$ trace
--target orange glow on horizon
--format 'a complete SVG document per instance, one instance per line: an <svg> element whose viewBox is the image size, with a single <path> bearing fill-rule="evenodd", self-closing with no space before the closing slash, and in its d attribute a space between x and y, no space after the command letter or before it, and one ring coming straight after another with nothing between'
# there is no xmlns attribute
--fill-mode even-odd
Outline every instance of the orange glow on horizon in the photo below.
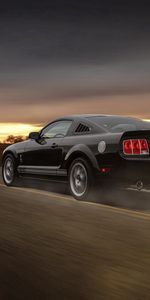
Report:
<svg viewBox="0 0 150 300"><path fill-rule="evenodd" d="M21 136L25 137L28 136L29 133L33 131L39 131L41 127L42 126L35 124L37 125L32 124L18 123L0 123L0 141L2 142L10 135L17 136Z"/></svg>

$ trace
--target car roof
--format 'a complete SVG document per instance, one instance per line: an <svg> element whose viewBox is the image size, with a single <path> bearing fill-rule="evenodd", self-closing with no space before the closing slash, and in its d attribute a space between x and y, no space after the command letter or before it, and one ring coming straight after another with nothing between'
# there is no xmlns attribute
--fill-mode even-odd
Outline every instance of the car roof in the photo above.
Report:
<svg viewBox="0 0 150 300"><path fill-rule="evenodd" d="M110 115L98 114L76 114L74 115L69 115L65 116L62 118L60 119L84 119L92 117L106 117Z"/></svg>
<svg viewBox="0 0 150 300"><path fill-rule="evenodd" d="M114 117L119 118L133 118L129 116L119 115L114 115L98 114L76 114L74 115L68 115L61 118L58 120L66 119L70 119L68 120L72 119L76 120L80 119L84 120L82 119L89 119L93 117L109 117L107 118L111 117L109 118L113 117L116 118Z"/></svg>

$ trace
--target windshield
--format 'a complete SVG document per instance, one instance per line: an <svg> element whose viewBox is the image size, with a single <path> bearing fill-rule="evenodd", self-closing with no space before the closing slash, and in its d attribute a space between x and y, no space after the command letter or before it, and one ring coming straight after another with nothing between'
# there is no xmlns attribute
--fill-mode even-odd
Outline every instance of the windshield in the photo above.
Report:
<svg viewBox="0 0 150 300"><path fill-rule="evenodd" d="M98 125L99 125L109 132L115 132L113 133L129 131L142 130L150 130L150 123L145 121L139 120L141 119L137 119L126 117L107 116L92 116L94 117L89 117L90 120Z"/></svg>

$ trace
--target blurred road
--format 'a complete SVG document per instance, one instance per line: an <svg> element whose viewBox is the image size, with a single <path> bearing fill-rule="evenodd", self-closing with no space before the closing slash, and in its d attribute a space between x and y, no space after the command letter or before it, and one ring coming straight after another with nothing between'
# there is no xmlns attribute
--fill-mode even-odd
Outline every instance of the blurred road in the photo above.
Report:
<svg viewBox="0 0 150 300"><path fill-rule="evenodd" d="M48 191L28 188L6 188L0 180L0 300L21 299L42 300L46 299L51 300L59 299L68 300L101 300L105 299L118 300L116 299L126 300L149 299L150 291L150 215L147 211L143 212L138 212L92 203L80 202L73 200L69 195L52 193Z"/></svg>

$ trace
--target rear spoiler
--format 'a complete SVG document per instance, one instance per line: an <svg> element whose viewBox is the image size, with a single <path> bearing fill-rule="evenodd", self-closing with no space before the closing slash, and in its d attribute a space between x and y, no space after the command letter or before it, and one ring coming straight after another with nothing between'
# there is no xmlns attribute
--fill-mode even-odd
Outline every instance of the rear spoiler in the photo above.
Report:
<svg viewBox="0 0 150 300"><path fill-rule="evenodd" d="M121 140L125 138L130 138L128 139L133 138L148 138L150 141L150 130L136 130L134 131L128 131L124 132L122 136L121 135Z"/></svg>

